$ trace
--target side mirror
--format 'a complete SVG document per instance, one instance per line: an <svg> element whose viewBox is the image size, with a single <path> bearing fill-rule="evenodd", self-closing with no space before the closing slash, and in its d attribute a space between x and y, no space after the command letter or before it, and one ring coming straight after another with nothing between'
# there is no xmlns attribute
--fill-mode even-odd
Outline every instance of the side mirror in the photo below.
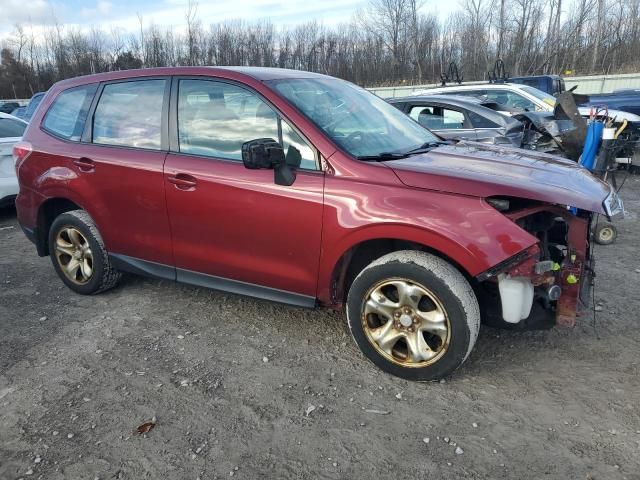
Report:
<svg viewBox="0 0 640 480"><path fill-rule="evenodd" d="M274 140L269 138L262 138L249 141L242 145L242 158L244 166L249 169L274 169L274 182L279 185L288 186L292 185L295 180L296 176L295 170L287 163L282 146Z"/></svg>
<svg viewBox="0 0 640 480"><path fill-rule="evenodd" d="M284 152L282 146L274 140L269 138L262 138L249 141L242 145L242 159L245 167L249 169L272 169L277 165L284 162Z"/></svg>

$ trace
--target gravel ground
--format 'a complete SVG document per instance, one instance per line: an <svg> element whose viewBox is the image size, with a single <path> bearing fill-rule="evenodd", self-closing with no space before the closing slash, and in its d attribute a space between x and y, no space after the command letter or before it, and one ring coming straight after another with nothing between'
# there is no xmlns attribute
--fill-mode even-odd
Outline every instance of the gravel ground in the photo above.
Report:
<svg viewBox="0 0 640 480"><path fill-rule="evenodd" d="M128 276L117 289L92 298L72 294L57 278L48 258L39 258L18 227L13 209L0 210L0 479L134 479L293 478L297 479L336 478L613 479L640 479L640 327L640 262L637 253L640 242L640 177L629 177L622 193L629 215L619 223L620 238L613 247L597 247L598 273L595 295L599 304L596 324L589 315L574 329L519 333L482 327L479 340L467 363L444 383L413 384L382 373L362 357L349 336L343 314L299 309L167 282ZM137 426L156 417L156 426L144 436L133 432Z"/></svg>

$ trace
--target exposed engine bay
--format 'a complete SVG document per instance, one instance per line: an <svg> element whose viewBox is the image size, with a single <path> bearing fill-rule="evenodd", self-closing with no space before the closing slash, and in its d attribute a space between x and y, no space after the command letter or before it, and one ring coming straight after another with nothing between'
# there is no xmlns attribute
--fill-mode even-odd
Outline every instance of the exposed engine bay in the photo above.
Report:
<svg viewBox="0 0 640 480"><path fill-rule="evenodd" d="M578 210L575 215L568 209L553 205L522 202L510 202L508 209L503 213L539 240L538 244L513 258L507 264L500 265L483 275L477 288L481 300L484 322L490 325L518 329L533 329L550 328L556 325L571 327L575 325L576 319L588 304L594 274L589 231L594 213Z"/></svg>

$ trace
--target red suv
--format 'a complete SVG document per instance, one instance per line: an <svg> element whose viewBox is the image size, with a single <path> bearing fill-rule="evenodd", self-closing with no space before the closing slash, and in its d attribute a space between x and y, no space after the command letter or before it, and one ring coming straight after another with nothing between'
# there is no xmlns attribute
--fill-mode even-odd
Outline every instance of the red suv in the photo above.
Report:
<svg viewBox="0 0 640 480"><path fill-rule="evenodd" d="M115 286L122 272L133 272L305 307L320 306L345 310L354 339L367 357L382 369L407 379L428 380L448 375L467 358L477 338L480 321L528 327L551 322L573 326L581 298L591 282L589 231L594 212L612 215L623 209L613 189L571 162L543 154L469 142L445 142L378 97L350 83L322 75L281 69L185 67L113 72L62 81L51 87L14 152L20 187L17 203L19 222L41 256L49 255L61 280L75 293L94 294Z"/></svg>

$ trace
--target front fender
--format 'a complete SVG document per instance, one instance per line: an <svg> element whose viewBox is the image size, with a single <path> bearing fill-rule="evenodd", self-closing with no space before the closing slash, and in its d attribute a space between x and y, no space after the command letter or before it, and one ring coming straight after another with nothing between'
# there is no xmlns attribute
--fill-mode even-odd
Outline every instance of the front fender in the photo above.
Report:
<svg viewBox="0 0 640 480"><path fill-rule="evenodd" d="M323 233L323 243L318 282L318 298L323 304L331 303L331 283L336 266L340 265L345 254L361 243L369 240L390 239L415 243L439 254L454 263L468 275L473 277L537 243L538 239L521 228L480 198L386 185L367 185L366 191L358 192L351 183L348 194L343 181L328 178L325 188L325 203Z"/></svg>

